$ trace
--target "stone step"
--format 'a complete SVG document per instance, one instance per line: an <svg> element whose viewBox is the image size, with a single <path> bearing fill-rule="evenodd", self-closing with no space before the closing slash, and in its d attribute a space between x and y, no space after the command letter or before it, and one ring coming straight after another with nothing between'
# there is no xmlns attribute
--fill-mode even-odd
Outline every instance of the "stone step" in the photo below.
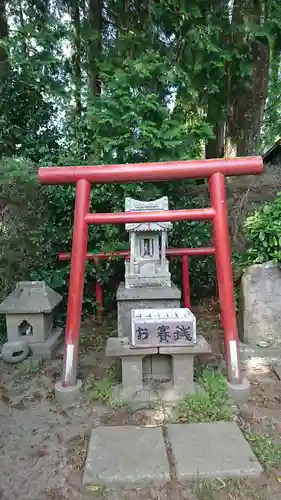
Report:
<svg viewBox="0 0 281 500"><path fill-rule="evenodd" d="M259 476L262 472L262 468L257 460L244 436L235 422L214 422L212 423L186 424L169 424L165 429L167 448L164 440L162 427L143 427L129 426L99 427L92 430L83 477L83 484L87 486L97 485L111 487L137 487L166 484L171 478L170 474L173 466L178 480L192 480L199 476L204 478L225 477L236 477ZM172 457L173 465L169 461Z"/></svg>

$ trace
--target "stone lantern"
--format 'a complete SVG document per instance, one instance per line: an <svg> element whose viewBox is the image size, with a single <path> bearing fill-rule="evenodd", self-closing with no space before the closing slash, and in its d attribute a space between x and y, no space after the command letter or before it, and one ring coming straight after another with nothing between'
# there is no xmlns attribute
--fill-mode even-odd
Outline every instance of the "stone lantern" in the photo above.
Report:
<svg viewBox="0 0 281 500"><path fill-rule="evenodd" d="M62 328L54 328L53 323L53 315L55 308L59 305L62 300L61 296L43 282L38 281L32 282L17 282L15 289L8 296L0 305L0 314L5 314L6 318L8 342L16 342L20 340L27 340L34 358L51 358L55 351L62 341Z"/></svg>
<svg viewBox="0 0 281 500"><path fill-rule="evenodd" d="M130 223L126 224L126 229L129 233L130 237L130 261L125 263L125 289L144 287L171 287L171 276L169 270L169 264L166 257L167 237L168 230L172 228L172 224L169 222L161 223L139 223L141 224ZM144 211L159 211L168 210L168 197L163 197L153 201L145 202L128 198L125 199L125 212Z"/></svg>

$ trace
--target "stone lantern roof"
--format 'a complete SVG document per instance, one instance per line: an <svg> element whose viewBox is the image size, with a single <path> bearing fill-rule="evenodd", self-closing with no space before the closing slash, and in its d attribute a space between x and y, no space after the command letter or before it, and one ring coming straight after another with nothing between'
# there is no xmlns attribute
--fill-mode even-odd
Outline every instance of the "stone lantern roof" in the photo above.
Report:
<svg viewBox="0 0 281 500"><path fill-rule="evenodd" d="M51 313L62 300L62 297L50 287L46 285L44 281L23 281L17 283L15 289L5 299L0 305L0 313L7 314L30 314Z"/></svg>

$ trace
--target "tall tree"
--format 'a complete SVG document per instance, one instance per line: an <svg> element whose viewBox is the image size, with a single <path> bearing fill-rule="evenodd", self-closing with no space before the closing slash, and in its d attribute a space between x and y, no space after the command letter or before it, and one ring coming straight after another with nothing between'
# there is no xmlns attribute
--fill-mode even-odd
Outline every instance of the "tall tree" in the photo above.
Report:
<svg viewBox="0 0 281 500"><path fill-rule="evenodd" d="M0 0L0 79L6 75L9 68L8 53L8 26L6 14L6 0Z"/></svg>
<svg viewBox="0 0 281 500"><path fill-rule="evenodd" d="M101 61L102 45L102 20L103 0L89 0L88 25L88 40L89 38L88 47L88 65L89 83L89 87L91 95L95 97L101 94L101 81L99 71L99 65Z"/></svg>
<svg viewBox="0 0 281 500"><path fill-rule="evenodd" d="M72 48L72 73L73 77L72 79L74 87L74 93L75 109L78 116L82 115L81 114L82 106L81 98L82 80L82 71L81 67L82 55L81 25L80 8L80 2L77 0L70 0L69 8L72 26L72 38L71 42Z"/></svg>
<svg viewBox="0 0 281 500"><path fill-rule="evenodd" d="M238 54L239 60L234 61L230 69L230 77L228 101L229 108L227 130L229 136L238 156L243 156L257 154L260 148L260 133L268 85L269 63L269 48L268 37L264 33L263 26L265 13L263 0L235 0L233 8L233 25L235 29L233 39L233 51Z"/></svg>

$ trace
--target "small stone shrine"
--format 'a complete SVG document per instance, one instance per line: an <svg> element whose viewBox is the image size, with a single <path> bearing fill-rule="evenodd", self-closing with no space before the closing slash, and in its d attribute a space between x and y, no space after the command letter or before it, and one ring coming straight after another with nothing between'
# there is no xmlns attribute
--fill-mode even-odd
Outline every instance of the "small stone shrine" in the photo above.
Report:
<svg viewBox="0 0 281 500"><path fill-rule="evenodd" d="M171 278L169 270L169 264L166 257L167 237L167 231L172 228L171 222L164 222L162 223L139 223L141 224L130 223L126 224L125 229L129 232L130 244L130 261L125 263L125 287L126 289L150 286L167 287L171 287ZM125 204L125 212L144 211L153 211L168 210L168 197L163 197L157 200L145 202L126 197Z"/></svg>
<svg viewBox="0 0 281 500"><path fill-rule="evenodd" d="M0 305L0 314L6 314L6 319L8 343L15 343L20 340L27 340L34 358L51 358L54 353L59 346L62 340L63 328L53 328L53 313L55 309L62 301L62 297L43 282L38 281L30 282L26 281L17 283L15 288L12 292Z"/></svg>
<svg viewBox="0 0 281 500"><path fill-rule="evenodd" d="M108 338L105 355L113 358L117 358L121 361L122 383L113 390L113 403L126 402L133 405L147 405L161 399L167 403L173 403L182 398L185 394L194 392L194 359L196 355L210 352L210 346L201 335L196 335L196 319L189 309L180 307L181 292L171 281L166 251L168 241L167 233L172 227L171 223L144 223L140 224L125 224L130 236L130 259L125 265L125 283L120 283L117 293L118 338ZM168 210L168 198L164 197L159 200L144 202L127 198L125 202L126 211L149 211Z"/></svg>

